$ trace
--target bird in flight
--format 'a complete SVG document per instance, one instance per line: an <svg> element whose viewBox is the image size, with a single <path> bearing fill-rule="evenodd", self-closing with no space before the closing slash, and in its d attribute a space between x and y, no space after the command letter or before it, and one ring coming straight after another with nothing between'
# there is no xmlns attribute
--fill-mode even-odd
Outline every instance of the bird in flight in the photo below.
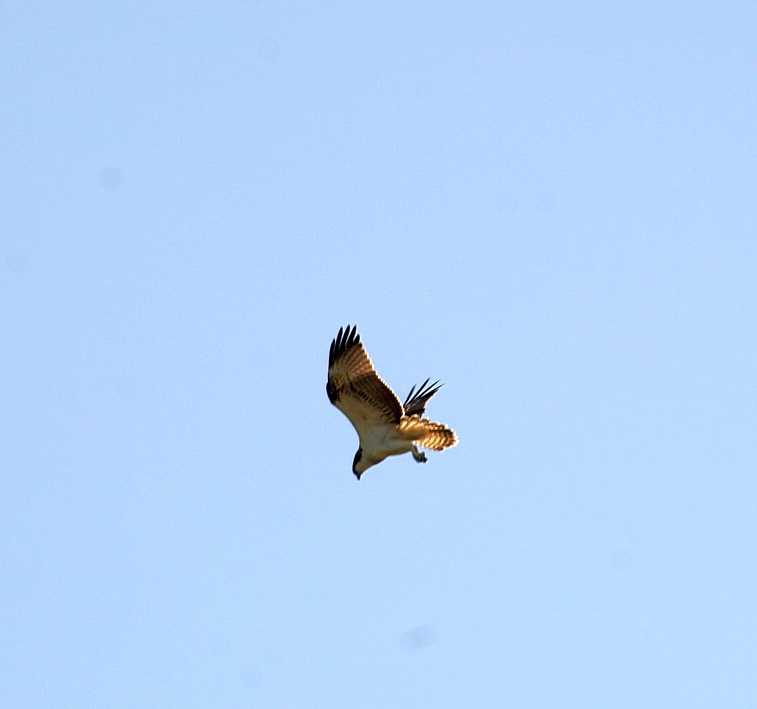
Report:
<svg viewBox="0 0 757 709"><path fill-rule="evenodd" d="M423 417L426 403L442 386L437 382L429 385L429 378L417 389L413 385L403 405L376 372L357 332L357 326L340 328L330 347L328 377L326 389L330 401L350 420L359 437L359 447L354 458L352 469L358 480L367 469L379 463L389 456L410 452L417 462L424 463L428 459L418 447L439 451L457 445L456 433L446 426Z"/></svg>

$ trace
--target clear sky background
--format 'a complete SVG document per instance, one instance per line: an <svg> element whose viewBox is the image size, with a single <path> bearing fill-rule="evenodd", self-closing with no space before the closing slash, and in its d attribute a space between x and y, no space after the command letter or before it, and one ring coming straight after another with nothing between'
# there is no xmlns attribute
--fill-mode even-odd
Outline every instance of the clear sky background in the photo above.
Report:
<svg viewBox="0 0 757 709"><path fill-rule="evenodd" d="M0 12L0 324L0 706L25 708L290 707L744 708L757 706L757 500L755 473L757 266L757 5L753 2L373 2L5 3ZM401 395L428 376L446 382L427 412L458 431L460 445L418 466L409 455L388 460L357 481L350 471L357 435L325 395L328 347L340 326L355 322L380 375Z"/></svg>

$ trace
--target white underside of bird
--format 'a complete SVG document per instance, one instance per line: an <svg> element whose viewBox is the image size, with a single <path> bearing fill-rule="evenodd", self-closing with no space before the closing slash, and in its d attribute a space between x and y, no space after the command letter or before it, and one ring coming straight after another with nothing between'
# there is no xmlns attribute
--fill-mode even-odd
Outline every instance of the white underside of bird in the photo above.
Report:
<svg viewBox="0 0 757 709"><path fill-rule="evenodd" d="M410 452L417 462L426 462L426 456L418 448L413 439L406 438L396 426L385 424L372 427L366 431L361 432L356 428L359 438L359 448L363 453L354 467L355 473L362 473L370 467L381 462L389 456L400 455Z"/></svg>

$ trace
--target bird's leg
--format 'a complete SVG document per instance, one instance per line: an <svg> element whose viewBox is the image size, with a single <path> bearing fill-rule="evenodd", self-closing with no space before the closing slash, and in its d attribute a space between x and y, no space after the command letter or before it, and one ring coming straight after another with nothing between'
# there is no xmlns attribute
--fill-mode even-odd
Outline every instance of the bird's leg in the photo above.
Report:
<svg viewBox="0 0 757 709"><path fill-rule="evenodd" d="M427 458L424 452L420 451L415 445L412 445L411 452L415 460L420 463L424 463L427 462Z"/></svg>

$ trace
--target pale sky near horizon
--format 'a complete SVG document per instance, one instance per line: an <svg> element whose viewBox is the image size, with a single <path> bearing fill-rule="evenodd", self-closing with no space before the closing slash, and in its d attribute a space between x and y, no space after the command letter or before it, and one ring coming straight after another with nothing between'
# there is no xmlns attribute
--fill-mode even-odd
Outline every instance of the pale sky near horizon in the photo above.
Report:
<svg viewBox="0 0 757 709"><path fill-rule="evenodd" d="M757 705L757 498L754 485L757 280L757 5L748 2L640 3L288 3L6 3L0 11L2 194L0 213L0 487L0 706L28 709L178 707L478 707L635 709L750 708ZM340 326L355 323L380 375L403 397L428 376L445 382L427 413L457 430L461 444L418 465L408 455L387 460L356 481L351 470L357 435L325 395L328 347Z"/></svg>

